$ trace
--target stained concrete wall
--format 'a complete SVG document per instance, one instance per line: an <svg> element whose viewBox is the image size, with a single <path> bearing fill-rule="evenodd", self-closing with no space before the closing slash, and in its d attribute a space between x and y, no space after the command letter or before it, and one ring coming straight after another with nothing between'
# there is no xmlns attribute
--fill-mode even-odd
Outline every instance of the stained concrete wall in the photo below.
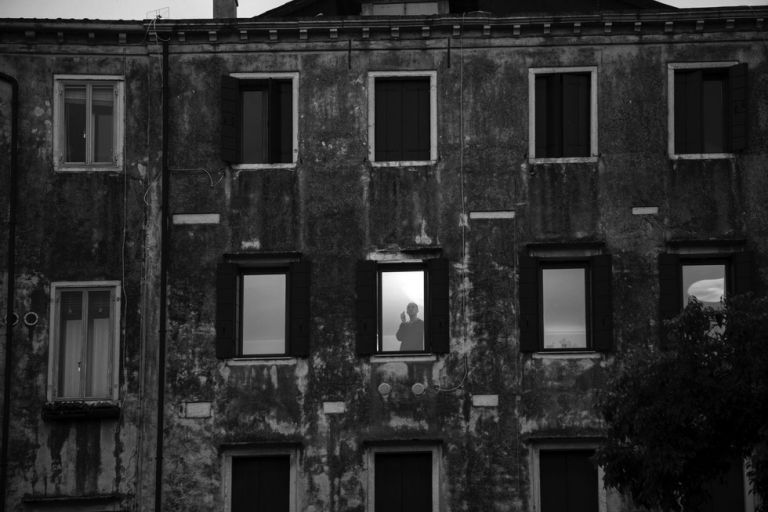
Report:
<svg viewBox="0 0 768 512"><path fill-rule="evenodd" d="M299 511L365 511L368 447L395 440L442 444L442 510L531 510L531 447L537 438L593 438L604 427L593 406L614 353L584 358L533 357L519 353L517 254L527 243L601 241L613 256L614 332L617 348L657 336L657 256L671 239L744 238L756 252L762 281L767 279L768 225L766 162L768 135L766 56L750 30L733 37L717 32L682 35L484 38L477 31L460 41L442 37L337 41L322 38L243 42L236 31L221 31L221 41L211 43L207 27L186 25L185 42L170 31L169 115L170 214L219 213L219 224L170 226L163 480L165 510L223 510L225 447L299 444ZM22 133L17 309L43 313L35 330L19 328L11 437L13 444L10 502L19 510L22 495L120 494L124 508L152 510L159 317L161 48L151 39L127 53L72 48L77 57L21 48L2 58L3 68L26 84L21 111ZM49 284L62 279L118 279L124 282L127 301L122 341L121 414L119 421L42 422L47 373ZM224 253L260 253L298 251L312 262L310 358L234 363L215 356L215 268ZM355 263L373 252L439 249L450 262L451 353L431 360L390 361L355 355ZM675 162L667 156L667 62L715 60L748 62L750 69L750 138L747 152L731 160ZM235 170L219 158L220 77L228 73L299 71L299 158L295 169ZM126 76L126 174L54 175L50 154L52 73L114 73ZM528 68L537 67L597 65L599 158L592 164L532 164L528 162ZM436 70L438 160L434 165L403 168L374 168L367 159L368 71ZM513 210L514 218L467 221L469 211ZM185 415L185 403L211 404L211 414ZM498 395L498 406L473 406L476 395ZM633 216L632 206L659 206L659 215ZM608 511L630 510L630 506L611 493ZM325 402L344 402L345 413L325 414ZM426 385L426 394L413 394L414 383ZM377 390L383 382L392 387L385 397Z"/></svg>

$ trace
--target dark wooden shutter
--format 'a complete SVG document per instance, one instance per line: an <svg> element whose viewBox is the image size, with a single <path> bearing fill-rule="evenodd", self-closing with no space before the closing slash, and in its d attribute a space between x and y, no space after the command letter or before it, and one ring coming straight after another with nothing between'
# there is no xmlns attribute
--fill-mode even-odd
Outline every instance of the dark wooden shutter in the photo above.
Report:
<svg viewBox="0 0 768 512"><path fill-rule="evenodd" d="M399 83L402 88L402 124L399 128L402 140L402 152L399 159L404 161L421 160L430 160L430 96L429 91L430 81L428 77L410 80L404 80Z"/></svg>
<svg viewBox="0 0 768 512"><path fill-rule="evenodd" d="M268 117L269 163L289 163L293 162L292 103L292 80L279 80L269 79L269 108Z"/></svg>
<svg viewBox="0 0 768 512"><path fill-rule="evenodd" d="M287 454L277 456L249 457L232 457L231 502L231 512L288 512L290 505L290 458Z"/></svg>
<svg viewBox="0 0 768 512"><path fill-rule="evenodd" d="M542 512L589 512L598 510L598 480L597 469L591 462L592 451L552 451L540 451L540 496Z"/></svg>
<svg viewBox="0 0 768 512"><path fill-rule="evenodd" d="M217 266L216 307L216 356L223 359L235 357L237 353L237 293L238 267L233 264L222 262Z"/></svg>
<svg viewBox="0 0 768 512"><path fill-rule="evenodd" d="M221 157L225 162L232 163L240 163L240 148L241 144L240 121L240 111L241 107L239 83L238 79L223 75L221 83L221 114L222 118L221 131Z"/></svg>
<svg viewBox="0 0 768 512"><path fill-rule="evenodd" d="M592 285L592 331L593 349L597 351L608 351L612 349L613 343L613 308L612 285L612 257L608 254L593 257L591 261Z"/></svg>
<svg viewBox="0 0 768 512"><path fill-rule="evenodd" d="M402 159L402 128L403 124L402 111L402 88L397 81L382 79L376 79L375 84L375 161L396 161Z"/></svg>
<svg viewBox="0 0 768 512"><path fill-rule="evenodd" d="M730 151L740 151L745 149L747 145L748 126L747 103L748 67L746 63L741 63L729 68L728 72L729 76L730 118Z"/></svg>
<svg viewBox="0 0 768 512"><path fill-rule="evenodd" d="M428 343L427 350L436 353L448 353L450 349L450 330L449 325L450 321L449 300L449 269L448 260L444 258L427 260L429 306L427 311L428 317Z"/></svg>
<svg viewBox="0 0 768 512"><path fill-rule="evenodd" d="M432 510L432 453L420 453L378 453L375 457L375 510L387 512L423 512Z"/></svg>
<svg viewBox="0 0 768 512"><path fill-rule="evenodd" d="M702 153L702 86L703 74L701 70L677 70L675 74L674 85L675 109L675 154Z"/></svg>
<svg viewBox="0 0 768 512"><path fill-rule="evenodd" d="M562 75L562 147L562 157L568 157L590 156L590 74L578 73L567 73Z"/></svg>
<svg viewBox="0 0 768 512"><path fill-rule="evenodd" d="M731 262L733 268L731 274L734 280L733 284L728 291L736 295L756 291L754 253L751 251L736 252L732 257Z"/></svg>
<svg viewBox="0 0 768 512"><path fill-rule="evenodd" d="M290 299L289 311L290 317L290 333L289 354L296 357L307 357L309 353L309 347L311 323L310 304L310 291L311 267L309 261L291 262L289 271L290 289L289 295Z"/></svg>
<svg viewBox="0 0 768 512"><path fill-rule="evenodd" d="M520 342L520 352L536 352L541 348L540 337L539 298L539 276L538 261L528 256L527 250L520 253L518 264L518 293L520 305L519 310Z"/></svg>
<svg viewBox="0 0 768 512"><path fill-rule="evenodd" d="M666 330L664 326L664 321L671 319L678 315L682 309L682 294L681 271L680 260L678 255L674 254L661 253L658 257L659 287L659 323L660 343L661 347L666 345Z"/></svg>
<svg viewBox="0 0 768 512"><path fill-rule="evenodd" d="M356 319L357 323L356 346L358 355L369 355L375 353L377 348L377 322L378 318L377 293L377 269L375 261L358 261L356 276Z"/></svg>

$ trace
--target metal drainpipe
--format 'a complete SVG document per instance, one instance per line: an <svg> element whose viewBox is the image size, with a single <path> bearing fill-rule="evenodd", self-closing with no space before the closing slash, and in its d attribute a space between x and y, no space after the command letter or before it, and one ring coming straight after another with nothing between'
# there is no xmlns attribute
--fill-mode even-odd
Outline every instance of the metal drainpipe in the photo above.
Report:
<svg viewBox="0 0 768 512"><path fill-rule="evenodd" d="M169 211L169 182L168 155L168 115L169 89L168 41L163 41L162 68L163 83L162 92L162 150L161 233L160 300L158 354L158 396L156 444L155 512L162 512L162 478L165 384L167 301L168 235Z"/></svg>
<svg viewBox="0 0 768 512"><path fill-rule="evenodd" d="M6 328L5 365L2 418L2 444L0 448L0 512L4 512L6 508L6 495L10 420L10 405L12 376L13 342L13 328L11 321L14 312L15 294L15 235L16 213L17 179L16 174L18 146L17 136L18 130L18 83L15 78L0 72L0 79L12 86L11 152L11 158L9 186L8 258L8 263Z"/></svg>

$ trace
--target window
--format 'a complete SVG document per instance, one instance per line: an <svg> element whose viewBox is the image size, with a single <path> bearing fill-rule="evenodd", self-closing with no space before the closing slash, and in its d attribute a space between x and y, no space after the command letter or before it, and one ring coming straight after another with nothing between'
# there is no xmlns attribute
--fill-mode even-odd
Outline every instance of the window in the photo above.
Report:
<svg viewBox="0 0 768 512"><path fill-rule="evenodd" d="M724 156L746 148L747 123L746 110L747 64L730 63L706 63L702 64L674 63L668 67L669 93L669 152L671 156L683 158L696 158L706 154L708 158L719 155Z"/></svg>
<svg viewBox="0 0 768 512"><path fill-rule="evenodd" d="M566 158L575 161L590 161L597 157L597 114L596 67L583 67L579 68L545 68L529 70L529 152L532 161L545 163L549 160L561 161Z"/></svg>
<svg viewBox="0 0 768 512"><path fill-rule="evenodd" d="M49 355L49 400L117 400L118 391L120 308L120 286L118 281L102 282L60 282L51 284L51 337Z"/></svg>
<svg viewBox="0 0 768 512"><path fill-rule="evenodd" d="M519 268L519 282L521 350L525 352L558 351L609 351L612 345L612 275L611 256L600 254L587 256L585 252L574 256L559 256L560 250L552 252L542 251L542 256L531 257L527 249L520 255Z"/></svg>
<svg viewBox="0 0 768 512"><path fill-rule="evenodd" d="M447 353L449 345L448 316L448 269L447 260L439 258L420 262L393 263L389 262L359 261L357 272L357 349L359 355L405 353Z"/></svg>
<svg viewBox="0 0 768 512"><path fill-rule="evenodd" d="M305 261L298 261L297 257L251 257L234 255L226 258L218 267L217 299L217 357L222 358L286 356L307 357L309 349L309 294L310 264Z"/></svg>
<svg viewBox="0 0 768 512"><path fill-rule="evenodd" d="M594 449L591 443L578 442L548 443L536 446L532 449L534 509L543 512L604 512L606 508L606 493L602 483L602 471L592 460Z"/></svg>
<svg viewBox="0 0 768 512"><path fill-rule="evenodd" d="M368 455L369 478L368 487L368 510L372 512L436 512L440 510L439 497L439 466L440 456L438 447L422 446L394 446L380 447L369 450Z"/></svg>
<svg viewBox="0 0 768 512"><path fill-rule="evenodd" d="M293 167L297 161L298 147L298 73L279 73L271 74L249 73L236 73L222 78L222 131L221 135L222 147L222 159L241 168L276 167Z"/></svg>
<svg viewBox="0 0 768 512"><path fill-rule="evenodd" d="M292 512L296 510L297 466L298 455L294 448L271 448L247 449L242 448L224 451L224 480L225 512L268 512Z"/></svg>
<svg viewBox="0 0 768 512"><path fill-rule="evenodd" d="M54 169L59 171L108 170L121 170L123 165L124 95L124 85L123 78L119 76L98 76L54 75Z"/></svg>
<svg viewBox="0 0 768 512"><path fill-rule="evenodd" d="M731 294L741 294L752 290L754 272L753 253L728 244L719 248L713 245L702 245L695 242L677 242L671 244L670 250L675 252L661 253L658 260L660 285L660 310L662 320L668 320L678 315L692 296L707 306L720 307L720 300Z"/></svg>
<svg viewBox="0 0 768 512"><path fill-rule="evenodd" d="M437 158L436 106L436 72L369 72L369 159L376 165L420 165L433 163Z"/></svg>

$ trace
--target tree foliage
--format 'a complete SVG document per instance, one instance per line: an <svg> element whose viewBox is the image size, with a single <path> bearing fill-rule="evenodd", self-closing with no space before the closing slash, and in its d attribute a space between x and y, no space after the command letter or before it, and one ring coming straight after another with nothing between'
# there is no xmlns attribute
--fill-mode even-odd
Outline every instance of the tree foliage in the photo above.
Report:
<svg viewBox="0 0 768 512"><path fill-rule="evenodd" d="M626 340L627 348L617 356L617 364L598 405L608 426L607 441L597 454L598 461L605 469L605 484L627 494L639 505L666 510L693 510L708 497L708 483L720 478L734 461L745 458L752 490L768 498L768 300L745 295L728 299L719 311L692 301L679 316L666 324L667 340L663 350L644 340Z"/></svg>

